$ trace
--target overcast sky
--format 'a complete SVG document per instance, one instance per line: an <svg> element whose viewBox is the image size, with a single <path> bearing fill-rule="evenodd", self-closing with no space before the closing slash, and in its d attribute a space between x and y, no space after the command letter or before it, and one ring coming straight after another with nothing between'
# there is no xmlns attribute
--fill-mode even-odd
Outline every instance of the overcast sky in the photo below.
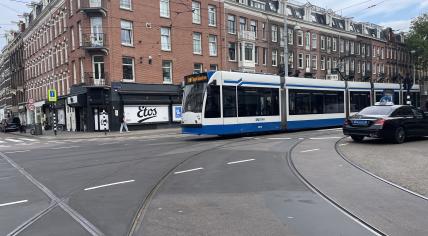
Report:
<svg viewBox="0 0 428 236"><path fill-rule="evenodd" d="M422 14L428 12L428 0L311 0L310 3L324 8L331 9L345 16L354 17L355 20L369 22L391 27L396 30L407 31L409 27L410 23L413 18ZM30 0L0 0L0 48L3 48L5 41L4 35L6 31L17 28L16 24L11 21L18 21L19 19L18 15L30 10L25 4L25 2L30 2ZM300 2L304 2L304 0L300 0Z"/></svg>

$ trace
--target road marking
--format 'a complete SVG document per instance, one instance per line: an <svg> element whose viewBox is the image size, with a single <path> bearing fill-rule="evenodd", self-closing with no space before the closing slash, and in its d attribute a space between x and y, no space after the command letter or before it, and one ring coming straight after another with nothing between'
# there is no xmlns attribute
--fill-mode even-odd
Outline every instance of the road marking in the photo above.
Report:
<svg viewBox="0 0 428 236"><path fill-rule="evenodd" d="M279 137L277 138L269 138L267 139L274 140L289 140L292 138L284 137Z"/></svg>
<svg viewBox="0 0 428 236"><path fill-rule="evenodd" d="M196 168L182 171L174 172L174 174L179 174L183 173L190 172L198 170L201 170L205 168L200 167L198 168Z"/></svg>
<svg viewBox="0 0 428 236"><path fill-rule="evenodd" d="M297 138L300 140L304 140L306 138Z"/></svg>
<svg viewBox="0 0 428 236"><path fill-rule="evenodd" d="M17 151L14 151L4 152L9 154L12 153L18 153L27 152L31 150L21 150Z"/></svg>
<svg viewBox="0 0 428 236"><path fill-rule="evenodd" d="M136 181L134 180L128 180L126 181L117 182L113 183L107 184L91 187L83 189L86 191L100 188L116 185L128 183Z"/></svg>
<svg viewBox="0 0 428 236"><path fill-rule="evenodd" d="M19 139L27 141L38 141L36 139L24 138L19 138Z"/></svg>
<svg viewBox="0 0 428 236"><path fill-rule="evenodd" d="M338 131L343 129L341 128L331 128L333 129L329 129L315 130L319 132L332 131L336 131L337 130Z"/></svg>
<svg viewBox="0 0 428 236"><path fill-rule="evenodd" d="M23 200L19 201L11 202L0 204L0 207L12 205L24 203L29 201L27 200Z"/></svg>
<svg viewBox="0 0 428 236"><path fill-rule="evenodd" d="M339 146L345 146L349 144L347 143L342 143L344 144L339 144Z"/></svg>
<svg viewBox="0 0 428 236"><path fill-rule="evenodd" d="M51 148L51 150L68 149L73 148L77 148L80 146L70 146L66 147L63 147Z"/></svg>
<svg viewBox="0 0 428 236"><path fill-rule="evenodd" d="M23 141L15 139L4 139L7 141L18 143L23 142Z"/></svg>
<svg viewBox="0 0 428 236"><path fill-rule="evenodd" d="M60 141L48 141L48 143L55 143L59 144L63 144L66 142Z"/></svg>
<svg viewBox="0 0 428 236"><path fill-rule="evenodd" d="M300 152L302 153L311 152L321 150L319 149L311 149L309 150L304 150Z"/></svg>
<svg viewBox="0 0 428 236"><path fill-rule="evenodd" d="M5 143L5 141L0 140L0 143Z"/></svg>
<svg viewBox="0 0 428 236"><path fill-rule="evenodd" d="M334 139L343 138L341 137L318 137L314 138L309 138L312 140L321 140L330 139Z"/></svg>
<svg viewBox="0 0 428 236"><path fill-rule="evenodd" d="M105 143L97 144L101 146L103 145L106 145L117 144L117 142L108 142L110 143Z"/></svg>
<svg viewBox="0 0 428 236"><path fill-rule="evenodd" d="M253 161L256 159L248 159L247 160L243 160L231 162L226 163L229 165L240 163Z"/></svg>
<svg viewBox="0 0 428 236"><path fill-rule="evenodd" d="M0 145L0 148L7 148L12 146L6 145Z"/></svg>

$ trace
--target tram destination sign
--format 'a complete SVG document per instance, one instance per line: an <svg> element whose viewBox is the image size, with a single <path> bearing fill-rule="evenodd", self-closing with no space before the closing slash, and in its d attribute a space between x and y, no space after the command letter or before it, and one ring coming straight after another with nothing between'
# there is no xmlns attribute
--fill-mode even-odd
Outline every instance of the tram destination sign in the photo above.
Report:
<svg viewBox="0 0 428 236"><path fill-rule="evenodd" d="M203 74L197 74L193 75L185 76L185 84L192 84L206 82L208 81L208 77L206 73L201 73Z"/></svg>

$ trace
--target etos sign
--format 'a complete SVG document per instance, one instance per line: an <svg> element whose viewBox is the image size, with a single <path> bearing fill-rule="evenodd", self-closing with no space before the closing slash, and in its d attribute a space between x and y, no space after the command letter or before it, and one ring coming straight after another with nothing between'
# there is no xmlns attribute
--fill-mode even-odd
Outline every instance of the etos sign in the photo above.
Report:
<svg viewBox="0 0 428 236"><path fill-rule="evenodd" d="M150 105L149 106L143 105L127 105L129 106L124 106L124 110L125 116L127 123L132 124L154 123L165 122L169 122L169 107L166 105L154 105L156 106Z"/></svg>

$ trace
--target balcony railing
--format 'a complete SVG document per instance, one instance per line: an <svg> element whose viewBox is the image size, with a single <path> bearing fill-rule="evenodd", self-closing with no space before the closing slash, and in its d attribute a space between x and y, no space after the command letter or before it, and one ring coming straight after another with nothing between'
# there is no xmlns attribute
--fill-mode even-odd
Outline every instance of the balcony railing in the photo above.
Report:
<svg viewBox="0 0 428 236"><path fill-rule="evenodd" d="M105 16L107 15L106 0L82 0L80 8L81 11L88 15L101 15Z"/></svg>
<svg viewBox="0 0 428 236"><path fill-rule="evenodd" d="M83 34L82 37L82 47L90 51L98 51L96 52L103 51L107 52L106 43L106 34L102 33L93 33L89 34Z"/></svg>
<svg viewBox="0 0 428 236"><path fill-rule="evenodd" d="M256 40L256 36L255 32L251 31L240 31L238 35L238 40L254 41Z"/></svg>
<svg viewBox="0 0 428 236"><path fill-rule="evenodd" d="M84 73L84 77L82 83L82 84L86 86L108 86L110 85L110 81L107 72L98 73L92 72L86 72Z"/></svg>

